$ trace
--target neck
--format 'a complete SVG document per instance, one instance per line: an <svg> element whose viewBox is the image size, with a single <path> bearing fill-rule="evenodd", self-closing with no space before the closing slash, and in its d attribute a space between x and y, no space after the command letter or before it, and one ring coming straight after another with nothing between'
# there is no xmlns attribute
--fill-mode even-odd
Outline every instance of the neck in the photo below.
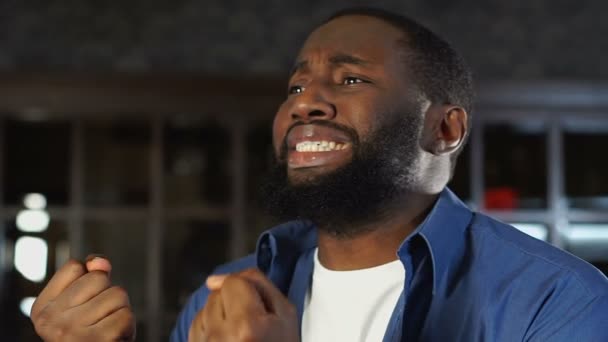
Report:
<svg viewBox="0 0 608 342"><path fill-rule="evenodd" d="M406 200L396 202L380 215L377 219L362 223L351 222L349 229L360 232L358 235L346 237L338 236L329 233L321 227L318 230L318 252L319 260L323 266L329 269L342 271L369 268L387 263L397 259L397 251L402 242L413 232L429 213L439 195L418 194L408 196Z"/></svg>

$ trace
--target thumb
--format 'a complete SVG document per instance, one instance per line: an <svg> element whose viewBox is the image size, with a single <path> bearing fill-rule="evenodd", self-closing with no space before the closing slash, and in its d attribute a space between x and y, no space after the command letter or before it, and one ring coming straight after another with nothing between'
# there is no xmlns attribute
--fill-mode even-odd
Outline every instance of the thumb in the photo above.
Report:
<svg viewBox="0 0 608 342"><path fill-rule="evenodd" d="M92 254L87 257L85 263L88 272L96 271L100 271L110 274L112 269L112 266L108 258L102 255L96 254Z"/></svg>
<svg viewBox="0 0 608 342"><path fill-rule="evenodd" d="M209 276L206 280L206 286L212 291L218 290L222 287L224 280L230 275L228 274L221 274L219 275L213 275Z"/></svg>

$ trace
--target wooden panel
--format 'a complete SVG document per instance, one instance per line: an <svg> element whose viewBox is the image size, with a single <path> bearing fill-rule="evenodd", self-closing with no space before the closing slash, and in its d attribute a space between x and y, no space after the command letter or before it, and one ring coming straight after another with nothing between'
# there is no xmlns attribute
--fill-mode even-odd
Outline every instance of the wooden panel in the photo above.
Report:
<svg viewBox="0 0 608 342"><path fill-rule="evenodd" d="M82 74L24 73L0 73L0 112L11 113L36 119L50 116L75 115L114 115L160 113L188 113L218 115L245 115L251 118L268 118L273 116L285 93L284 81L277 77L260 76L232 77L205 75L181 74L90 73Z"/></svg>

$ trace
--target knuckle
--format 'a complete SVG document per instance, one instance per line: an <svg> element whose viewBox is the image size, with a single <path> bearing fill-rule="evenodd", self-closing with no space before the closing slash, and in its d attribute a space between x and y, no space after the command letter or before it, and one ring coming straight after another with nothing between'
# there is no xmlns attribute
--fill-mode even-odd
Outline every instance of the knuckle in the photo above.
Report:
<svg viewBox="0 0 608 342"><path fill-rule="evenodd" d="M129 308L126 308L124 314L124 316L125 322L129 323L135 320L135 316L133 311Z"/></svg>
<svg viewBox="0 0 608 342"><path fill-rule="evenodd" d="M238 274L229 274L225 279L222 286L223 287L218 290L212 292L216 292L219 294L222 288L227 288L232 287L239 284L239 283L243 281L243 278Z"/></svg>
<svg viewBox="0 0 608 342"><path fill-rule="evenodd" d="M237 340L240 341L247 342L251 342L258 341L257 331L256 329L250 321L246 320L242 320L237 331Z"/></svg>
<svg viewBox="0 0 608 342"><path fill-rule="evenodd" d="M114 286L110 288L111 294L109 294L123 306L130 308L130 302L128 292L122 287L118 286Z"/></svg>
<svg viewBox="0 0 608 342"><path fill-rule="evenodd" d="M67 339L71 334L71 330L69 326L70 325L59 325L53 329L53 331L52 335L55 341L63 341Z"/></svg>
<svg viewBox="0 0 608 342"><path fill-rule="evenodd" d="M95 270L93 271L88 272L88 276L91 278L95 281L106 283L109 283L109 279L108 275L104 272L102 271Z"/></svg>
<svg viewBox="0 0 608 342"><path fill-rule="evenodd" d="M45 340L54 341L64 341L68 339L73 333L72 328L73 324L62 323L61 320L54 319L53 315L48 312L48 310L45 310L40 313L38 317L34 322L34 329L39 336Z"/></svg>
<svg viewBox="0 0 608 342"><path fill-rule="evenodd" d="M74 273L79 273L83 272L84 268L84 265L83 267L82 263L75 259L71 258L64 264L63 268L64 268Z"/></svg>
<svg viewBox="0 0 608 342"><path fill-rule="evenodd" d="M47 307L39 312L34 316L31 316L31 319L36 329L40 328L44 328L50 325L49 323L52 321L52 314L48 311L50 311Z"/></svg>
<svg viewBox="0 0 608 342"><path fill-rule="evenodd" d="M224 337L219 335L217 332L213 331L209 331L204 334L205 336L204 341L209 342L220 342L225 341L225 338Z"/></svg>

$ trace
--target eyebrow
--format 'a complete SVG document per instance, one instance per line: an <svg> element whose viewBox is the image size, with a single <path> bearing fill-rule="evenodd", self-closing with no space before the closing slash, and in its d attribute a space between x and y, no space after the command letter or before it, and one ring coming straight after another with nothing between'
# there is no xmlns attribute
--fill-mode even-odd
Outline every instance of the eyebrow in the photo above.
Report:
<svg viewBox="0 0 608 342"><path fill-rule="evenodd" d="M345 65L365 66L370 64L370 62L355 56L347 54L337 54L329 57L329 62L333 67ZM293 66L291 70L290 75L292 75L299 71L303 69L307 69L309 64L308 60L300 60Z"/></svg>

